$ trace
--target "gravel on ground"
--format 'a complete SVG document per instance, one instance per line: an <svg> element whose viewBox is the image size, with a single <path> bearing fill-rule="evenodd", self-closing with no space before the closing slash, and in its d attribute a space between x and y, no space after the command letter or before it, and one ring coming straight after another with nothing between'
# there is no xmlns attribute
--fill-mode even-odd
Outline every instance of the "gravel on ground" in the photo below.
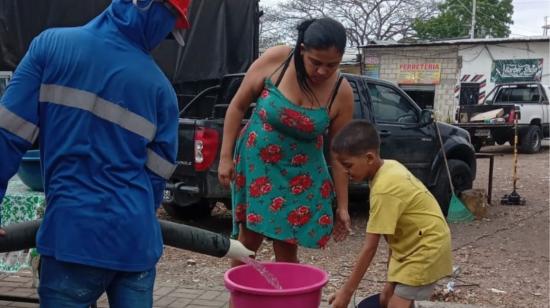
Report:
<svg viewBox="0 0 550 308"><path fill-rule="evenodd" d="M454 261L457 275L443 279L438 284L432 300L501 307L548 307L549 299L549 149L545 146L540 154L519 155L517 192L528 201L525 206L500 206L500 197L512 192L513 155L511 146L484 147L483 152L495 154L492 203L486 218L466 223L451 224ZM353 232L345 241L338 243L332 242L325 250L300 249L299 256L301 262L315 265L326 270L330 276L329 284L323 290L324 298L341 286L352 269L357 255L363 242L368 212L366 203L353 204L351 211ZM184 287L203 289L223 286L223 274L229 267L229 261L173 248L167 246L157 268L158 281L176 283ZM387 248L382 240L373 263L361 283L356 293L357 297L365 297L380 291L385 281L385 264L387 256ZM178 221L228 235L231 230L230 213L219 203L210 219ZM479 159L474 188L487 188L489 160ZM274 260L270 242L264 241L256 256L258 260L267 261ZM159 218L174 220L159 209ZM452 292L448 287L453 284Z"/></svg>

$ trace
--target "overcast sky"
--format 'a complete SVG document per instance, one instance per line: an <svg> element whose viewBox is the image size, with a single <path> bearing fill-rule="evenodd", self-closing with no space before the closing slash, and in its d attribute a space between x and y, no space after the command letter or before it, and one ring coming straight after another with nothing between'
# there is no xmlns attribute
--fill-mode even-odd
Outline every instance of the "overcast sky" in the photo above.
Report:
<svg viewBox="0 0 550 308"><path fill-rule="evenodd" d="M548 22L550 25L550 0L513 0L514 10L513 19L514 23L511 27L512 36L540 36L544 33L541 27L544 25L544 19L545 15L548 16ZM260 0L260 4L273 5L284 0Z"/></svg>

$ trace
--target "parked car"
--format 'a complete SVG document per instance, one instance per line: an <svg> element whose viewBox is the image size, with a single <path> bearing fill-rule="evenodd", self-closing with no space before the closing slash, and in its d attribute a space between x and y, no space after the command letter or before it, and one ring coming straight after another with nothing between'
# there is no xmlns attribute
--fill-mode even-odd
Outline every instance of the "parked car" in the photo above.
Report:
<svg viewBox="0 0 550 308"><path fill-rule="evenodd" d="M444 143L443 148L447 156L453 184L458 192L471 188L476 172L475 154L468 132L458 127L442 123L434 123L432 111L422 109L403 91L393 83L358 75L344 74L354 90L354 118L367 119L376 125L381 138L381 156L386 159L394 159L402 163L430 189L439 202L443 212L447 213L451 192L443 161L440 143L436 134L435 124L439 126ZM219 154L221 144L225 112L244 75L236 74L225 76L219 85L206 89L192 100L180 113L178 165L166 188L163 205L168 214L180 218L188 218L208 213L213 202L222 200L229 205L230 191L218 183L217 173ZM350 185L350 195L359 195L367 201L368 185L364 183ZM256 106L252 103L242 124L244 125ZM204 110L198 113L188 112L197 109ZM202 105L194 109L193 105ZM326 148L330 142L325 142Z"/></svg>
<svg viewBox="0 0 550 308"><path fill-rule="evenodd" d="M519 150L524 153L535 153L540 150L542 139L549 137L549 109L550 86L541 84L537 82L518 82L516 83L505 83L496 85L483 102L477 105L466 105L460 106L457 112L456 125L467 130L472 137L472 142L477 152L483 145L503 144L508 142L513 146L514 140L514 118L518 117L518 132Z"/></svg>

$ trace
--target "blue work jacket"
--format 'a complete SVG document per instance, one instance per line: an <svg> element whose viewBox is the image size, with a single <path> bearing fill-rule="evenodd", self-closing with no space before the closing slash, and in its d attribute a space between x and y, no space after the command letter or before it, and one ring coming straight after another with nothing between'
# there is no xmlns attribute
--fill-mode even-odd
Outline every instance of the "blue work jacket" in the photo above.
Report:
<svg viewBox="0 0 550 308"><path fill-rule="evenodd" d="M63 261L122 271L143 271L153 268L162 254L162 238L156 212L162 198L165 183L175 168L178 116L177 97L169 81L149 54L173 29L176 17L163 4L156 2L146 11L139 10L129 0L115 0L106 10L87 24L80 27L48 29L36 37L14 73L0 104L0 201L5 194L9 179L16 173L22 156L38 138L46 199L45 217L37 235L37 246L39 253Z"/></svg>

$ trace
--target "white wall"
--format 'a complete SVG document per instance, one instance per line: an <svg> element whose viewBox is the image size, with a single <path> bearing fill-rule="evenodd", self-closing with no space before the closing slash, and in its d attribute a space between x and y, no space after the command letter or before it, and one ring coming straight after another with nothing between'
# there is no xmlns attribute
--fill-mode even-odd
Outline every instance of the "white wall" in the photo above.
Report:
<svg viewBox="0 0 550 308"><path fill-rule="evenodd" d="M463 82L477 82L482 83L485 79L485 85L479 90L482 94L484 90L486 95L493 89L494 85L490 80L492 66L493 60L518 59L538 59L543 58L542 84L550 84L550 44L547 40L546 42L518 42L510 43L488 44L479 43L474 45L460 45L458 53L462 60L462 65L458 82L459 85L462 78L467 79ZM455 92L455 98L458 99L458 93ZM483 95L479 101L483 100Z"/></svg>

